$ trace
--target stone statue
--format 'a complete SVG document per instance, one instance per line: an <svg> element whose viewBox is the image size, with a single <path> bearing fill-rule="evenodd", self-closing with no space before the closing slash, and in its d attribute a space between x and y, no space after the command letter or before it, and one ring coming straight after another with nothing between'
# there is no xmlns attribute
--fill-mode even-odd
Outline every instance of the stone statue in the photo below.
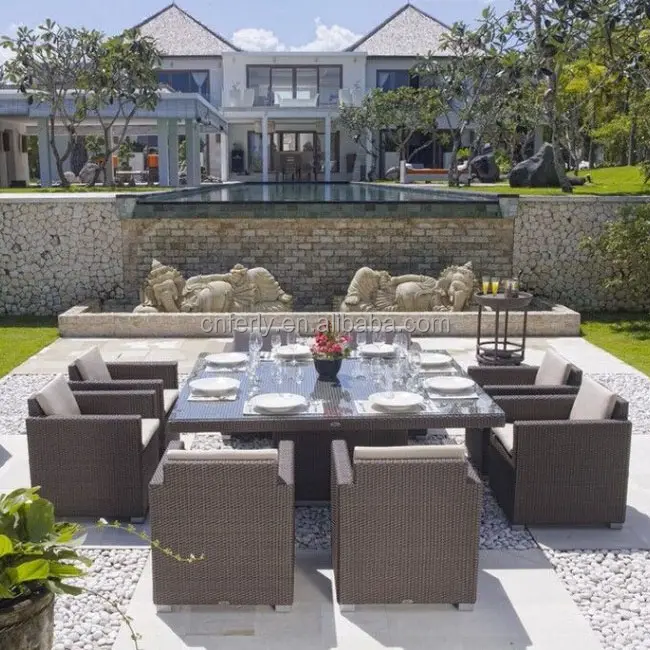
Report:
<svg viewBox="0 0 650 650"><path fill-rule="evenodd" d="M143 286L143 302L134 309L136 313L177 312L181 311L181 304L185 281L180 272L172 267L164 265L153 259L150 272Z"/></svg>
<svg viewBox="0 0 650 650"><path fill-rule="evenodd" d="M376 271L368 267L363 267L356 272L349 286L347 295L339 308L344 312L381 311L409 312L444 311L461 311L467 307L473 293L476 283L470 262L462 266L452 266L445 269L438 280L429 276L410 274L392 277L387 271Z"/></svg>
<svg viewBox="0 0 650 650"><path fill-rule="evenodd" d="M247 269L239 263L228 273L193 276L185 281L178 271L154 261L151 272L145 283L145 301L134 310L138 312L157 311L170 312L174 311L212 313L237 312L264 312L287 311L292 310L292 297L283 291L271 273L263 268ZM162 282L171 279L170 271L177 275L173 277L175 289L167 282L163 287ZM150 294L157 298L156 288L164 299L150 299ZM167 274L162 280L160 268L165 269Z"/></svg>

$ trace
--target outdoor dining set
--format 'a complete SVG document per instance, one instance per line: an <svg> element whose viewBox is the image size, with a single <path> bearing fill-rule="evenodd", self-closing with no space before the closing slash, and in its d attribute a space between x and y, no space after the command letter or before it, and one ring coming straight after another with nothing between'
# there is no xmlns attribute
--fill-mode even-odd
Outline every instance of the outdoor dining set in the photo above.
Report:
<svg viewBox="0 0 650 650"><path fill-rule="evenodd" d="M27 432L31 479L54 504L59 516L143 520L149 511L152 537L182 556L204 554L201 562L183 563L161 553L152 553L154 603L160 607L183 605L272 605L281 610L293 604L296 504L331 504L331 549L337 598L342 607L368 603L452 603L465 610L476 602L483 476L512 526L555 525L623 526L625 518L631 434L628 403L550 349L539 366L473 366L464 370L446 350L425 351L405 332L351 332L348 352L335 379L319 378L310 340L298 339L292 331L236 331L229 349L219 354L200 354L187 381L180 386L176 362L105 362L95 347L70 364L68 378L58 376L28 400ZM255 434L267 443L260 449L186 449L180 434L214 432L234 440ZM446 438L450 444L425 444L427 429L465 429L465 438Z"/></svg>

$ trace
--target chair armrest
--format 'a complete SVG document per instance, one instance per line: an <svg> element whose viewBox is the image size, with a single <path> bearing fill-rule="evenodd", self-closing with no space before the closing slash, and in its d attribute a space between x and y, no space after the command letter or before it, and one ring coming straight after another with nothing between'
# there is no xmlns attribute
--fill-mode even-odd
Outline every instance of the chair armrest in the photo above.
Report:
<svg viewBox="0 0 650 650"><path fill-rule="evenodd" d="M162 379L166 389L173 389L178 388L178 362L111 362L106 364L111 375L112 379Z"/></svg>
<svg viewBox="0 0 650 650"><path fill-rule="evenodd" d="M53 441L58 432L83 436L84 443L102 436L111 436L115 438L137 438L138 447L141 445L141 416L132 414L128 415L116 414L84 414L71 416L43 416L26 418L27 435L41 435L52 436Z"/></svg>
<svg viewBox="0 0 650 650"><path fill-rule="evenodd" d="M86 391L73 393L83 415L101 415L106 414L137 415L144 418L160 418L160 410L155 389L145 391Z"/></svg>
<svg viewBox="0 0 650 650"><path fill-rule="evenodd" d="M555 420L567 420L575 399L575 395L509 395L505 396L497 396L493 398L496 404L501 407L505 414L507 422L522 421Z"/></svg>
<svg viewBox="0 0 650 650"><path fill-rule="evenodd" d="M184 450L184 441L176 440L170 442L161 459L153 475L149 484L149 487L159 487L163 485L164 479L164 465L167 459L167 452L170 450Z"/></svg>
<svg viewBox="0 0 650 650"><path fill-rule="evenodd" d="M346 442L343 440L334 440L332 443L332 460L333 480L336 486L345 485L353 485L353 472L348 451Z"/></svg>
<svg viewBox="0 0 650 650"><path fill-rule="evenodd" d="M579 389L578 385L557 385L553 386L537 385L484 385L483 389L489 396L506 395L510 395L514 396L519 395L525 396L530 395L576 395Z"/></svg>
<svg viewBox="0 0 650 650"><path fill-rule="evenodd" d="M294 441L286 440L284 441L280 441L278 447L278 459L279 461L278 474L279 483L290 486L294 486Z"/></svg>
<svg viewBox="0 0 650 650"><path fill-rule="evenodd" d="M533 385L539 367L535 366L500 367L480 366L470 366L467 370L468 375L482 387L489 386L505 385L509 386L518 385Z"/></svg>

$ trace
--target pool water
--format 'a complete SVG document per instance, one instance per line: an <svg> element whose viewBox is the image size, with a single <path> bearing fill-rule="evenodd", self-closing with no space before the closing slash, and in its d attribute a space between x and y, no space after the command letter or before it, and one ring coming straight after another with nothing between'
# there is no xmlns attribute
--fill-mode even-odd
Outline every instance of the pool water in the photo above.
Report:
<svg viewBox="0 0 650 650"><path fill-rule="evenodd" d="M194 190L174 192L166 192L148 196L145 202L184 203L440 203L493 203L497 201L496 197L488 197L473 193L469 195L459 191L440 189L428 189L404 188L394 185L374 185L355 183L320 183L299 182L295 183L234 183L202 188Z"/></svg>

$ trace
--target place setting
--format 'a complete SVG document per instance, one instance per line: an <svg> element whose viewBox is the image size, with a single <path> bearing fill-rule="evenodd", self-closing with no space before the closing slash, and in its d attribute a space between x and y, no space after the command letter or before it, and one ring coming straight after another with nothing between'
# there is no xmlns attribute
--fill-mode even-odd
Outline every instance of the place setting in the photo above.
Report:
<svg viewBox="0 0 650 650"><path fill-rule="evenodd" d="M245 372L249 359L248 355L242 352L225 352L207 355L204 357L205 365L205 372Z"/></svg>
<svg viewBox="0 0 650 650"><path fill-rule="evenodd" d="M473 380L467 377L457 376L439 376L424 378L422 383L425 391L430 400L474 400L480 397L476 384Z"/></svg>
<svg viewBox="0 0 650 650"><path fill-rule="evenodd" d="M277 416L301 414L323 414L323 400L308 400L305 396L293 393L281 393L265 393L252 396L245 404L243 410L243 415L256 415Z"/></svg>
<svg viewBox="0 0 650 650"><path fill-rule="evenodd" d="M384 391L371 394L367 400L355 400L355 406L358 413L368 415L382 413L414 413L421 412L426 410L426 401L422 395L414 392L397 390L398 391Z"/></svg>
<svg viewBox="0 0 650 650"><path fill-rule="evenodd" d="M240 386L240 380L231 377L217 376L215 377L204 377L189 381L190 394L187 399L189 401L234 401L237 399Z"/></svg>

